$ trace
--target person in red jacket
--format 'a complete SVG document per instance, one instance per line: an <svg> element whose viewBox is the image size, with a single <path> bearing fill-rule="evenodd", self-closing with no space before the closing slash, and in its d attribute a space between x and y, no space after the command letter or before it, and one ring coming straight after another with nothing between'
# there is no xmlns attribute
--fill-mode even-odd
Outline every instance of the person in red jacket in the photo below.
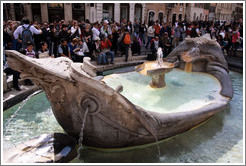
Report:
<svg viewBox="0 0 246 166"><path fill-rule="evenodd" d="M111 64L114 64L114 54L111 50L110 52L110 46L111 48L112 44L109 39L105 36L104 36L102 41L101 42L101 46L100 46L103 53L104 54L106 55L106 62L108 65L108 56L112 57L111 58Z"/></svg>
<svg viewBox="0 0 246 166"><path fill-rule="evenodd" d="M237 27L233 27L232 38L232 47L231 56L235 56L236 58L236 54L238 45L238 38L240 38L240 33Z"/></svg>
<svg viewBox="0 0 246 166"><path fill-rule="evenodd" d="M158 36L159 37L161 27L158 20L157 19L155 26L154 25L155 32L155 36Z"/></svg>

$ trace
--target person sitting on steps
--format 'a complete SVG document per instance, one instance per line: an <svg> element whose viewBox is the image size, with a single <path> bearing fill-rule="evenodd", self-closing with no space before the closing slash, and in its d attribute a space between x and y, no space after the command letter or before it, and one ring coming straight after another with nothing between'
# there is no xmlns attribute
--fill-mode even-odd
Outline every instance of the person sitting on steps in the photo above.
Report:
<svg viewBox="0 0 246 166"><path fill-rule="evenodd" d="M95 40L95 42L93 46L93 50L95 50L95 53L97 57L98 55L98 60L97 64L99 65L104 64L105 66L106 62L106 54L103 54L102 50L101 49L101 42L99 37L96 37Z"/></svg>
<svg viewBox="0 0 246 166"><path fill-rule="evenodd" d="M106 58L106 62L108 65L108 57L106 56L110 56L111 58L111 64L114 64L114 54L111 50L110 52L110 48L112 45L109 39L105 36L103 37L103 41L101 41L101 46L100 46L103 53Z"/></svg>

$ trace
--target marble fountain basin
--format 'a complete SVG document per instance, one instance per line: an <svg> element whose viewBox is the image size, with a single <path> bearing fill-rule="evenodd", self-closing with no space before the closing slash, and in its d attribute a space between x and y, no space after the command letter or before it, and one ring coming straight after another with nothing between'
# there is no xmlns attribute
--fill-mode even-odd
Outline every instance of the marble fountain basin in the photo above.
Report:
<svg viewBox="0 0 246 166"><path fill-rule="evenodd" d="M119 148L140 145L149 143L164 139L184 132L200 124L208 119L215 114L225 109L233 94L231 82L228 72L228 67L218 44L214 41L204 37L200 38L188 39L178 47L166 58L168 62L172 63L179 62L174 70L166 74L166 86L162 88L154 88L150 87L149 83L151 79L149 76L144 76L134 71L132 72L109 75L102 79L97 77L93 77L90 68L94 66L90 62L90 58L85 58L83 63L74 63L70 60L66 58L58 58L32 59L21 54L15 51L5 51L8 56L8 63L13 69L22 71L21 77L30 79L45 91L47 98L50 102L54 115L60 125L67 134L79 140L79 135L81 131L81 125L84 119L86 119L84 126L83 137L83 144L94 147L113 148ZM185 63L179 56L195 46L201 51L199 53L209 55L204 58L196 58L192 65L192 72L183 72ZM88 109L87 117L85 113Z"/></svg>

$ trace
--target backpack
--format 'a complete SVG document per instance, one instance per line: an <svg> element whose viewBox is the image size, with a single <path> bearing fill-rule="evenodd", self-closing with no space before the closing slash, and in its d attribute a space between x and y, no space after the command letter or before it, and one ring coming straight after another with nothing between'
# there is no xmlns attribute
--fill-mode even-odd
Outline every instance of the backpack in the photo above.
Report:
<svg viewBox="0 0 246 166"><path fill-rule="evenodd" d="M123 42L124 40L124 44L131 44L131 38L129 33L128 32L125 36Z"/></svg>
<svg viewBox="0 0 246 166"><path fill-rule="evenodd" d="M22 35L21 34L23 44L25 44L29 41L33 42L32 32L30 30L30 26L32 25L29 25L26 29L23 25L22 28L23 28Z"/></svg>

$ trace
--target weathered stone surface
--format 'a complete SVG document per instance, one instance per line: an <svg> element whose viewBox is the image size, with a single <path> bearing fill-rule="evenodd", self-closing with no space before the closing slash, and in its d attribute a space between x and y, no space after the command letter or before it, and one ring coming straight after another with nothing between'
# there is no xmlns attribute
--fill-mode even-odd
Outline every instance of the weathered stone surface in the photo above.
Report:
<svg viewBox="0 0 246 166"><path fill-rule="evenodd" d="M7 163L41 163L62 162L68 162L75 158L77 156L77 152L75 148L76 143L76 139L65 134L59 133L55 133L53 134L42 134L41 136L37 137L36 137L17 146L3 153L4 155L4 162Z"/></svg>
<svg viewBox="0 0 246 166"><path fill-rule="evenodd" d="M178 47L167 57L167 61L172 62L179 60L179 68L184 69L186 63L181 59L181 55L194 47L198 47L202 56L197 56L192 62L192 71L198 71L210 73L216 77L221 82L222 88L221 94L228 97L219 99L215 104L211 104L196 110L188 110L185 112L160 114L151 112L133 104L119 93L104 83L92 77L98 69L90 63L90 59L85 58L83 64L77 64L65 58L57 58L35 59L29 58L14 51L5 51L8 56L9 65L16 70L22 70L21 76L30 79L37 85L43 88L50 103L54 114L58 122L68 134L78 139L81 128L82 120L84 119L85 111L88 107L89 111L87 115L85 124L83 144L95 147L111 148L132 146L144 144L156 141L156 139L160 140L186 131L207 119L225 108L232 94L232 89L228 73L227 65L218 45L216 42L205 38L189 39ZM120 92L122 89L120 86L117 90Z"/></svg>
<svg viewBox="0 0 246 166"><path fill-rule="evenodd" d="M185 69L186 61L184 58L182 58L185 53L186 55L188 51L193 49L195 48L199 51L199 55L193 56L192 61L192 71L197 72L203 72L208 73L212 75L217 78L220 82L222 87L221 94L227 97L232 98L233 96L233 90L229 74L228 66L220 47L216 40L212 40L210 39L210 35L206 34L205 36L194 38L188 38L179 46L174 49L166 58L169 61L173 61L180 60L178 68Z"/></svg>
<svg viewBox="0 0 246 166"><path fill-rule="evenodd" d="M2 78L3 76L3 91L4 93L8 91L7 82L6 74L4 72Z"/></svg>

